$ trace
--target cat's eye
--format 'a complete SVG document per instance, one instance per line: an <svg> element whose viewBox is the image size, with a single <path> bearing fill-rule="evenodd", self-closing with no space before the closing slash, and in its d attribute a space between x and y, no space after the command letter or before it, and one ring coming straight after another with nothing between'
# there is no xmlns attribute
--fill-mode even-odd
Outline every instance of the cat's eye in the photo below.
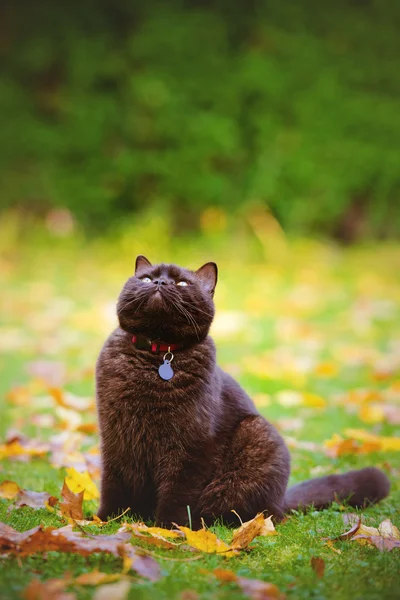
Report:
<svg viewBox="0 0 400 600"><path fill-rule="evenodd" d="M146 277L142 277L141 280L142 282L146 283L150 283L151 281L150 277L144 276Z"/></svg>
<svg viewBox="0 0 400 600"><path fill-rule="evenodd" d="M181 286L181 287L188 286L188 283L187 282L182 280L183 281L178 281L176 285Z"/></svg>

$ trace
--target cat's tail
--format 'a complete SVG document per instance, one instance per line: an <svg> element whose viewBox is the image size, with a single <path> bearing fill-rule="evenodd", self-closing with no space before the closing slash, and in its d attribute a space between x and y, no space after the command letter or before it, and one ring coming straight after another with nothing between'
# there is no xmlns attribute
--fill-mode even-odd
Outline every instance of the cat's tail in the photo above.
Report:
<svg viewBox="0 0 400 600"><path fill-rule="evenodd" d="M335 501L344 502L353 507L363 507L380 501L388 495L390 488L390 482L386 475L379 469L372 467L368 467L360 470L354 470L341 474L330 475L305 481L288 489L285 495L285 512L295 509L300 510L312 506L316 509L323 509Z"/></svg>

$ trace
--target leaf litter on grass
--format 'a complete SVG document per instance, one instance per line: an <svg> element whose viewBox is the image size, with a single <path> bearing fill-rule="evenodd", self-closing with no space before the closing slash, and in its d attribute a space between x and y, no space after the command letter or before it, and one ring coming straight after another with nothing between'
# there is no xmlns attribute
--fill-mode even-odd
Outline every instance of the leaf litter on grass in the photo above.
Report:
<svg viewBox="0 0 400 600"><path fill-rule="evenodd" d="M220 347L220 362L225 362L224 340L235 340L234 359L229 359L235 376L248 379L258 406L266 415L266 408L277 416L272 419L285 432L294 432L286 440L296 454L306 456L307 470L315 475L338 472L343 464L364 464L364 459L387 465L387 470L395 477L397 472L388 454L398 450L400 391L398 303L400 296L387 261L377 260L375 253L344 261L339 252L320 246L312 255L306 250L293 254L290 263L258 265L253 278L247 267L235 265L233 289L239 272L247 275L247 292L235 300L238 310L232 311L222 286L217 313L222 314L214 334ZM3 334L0 351L16 356L23 349L27 358L25 371L20 367L21 376L7 392L6 407L14 426L25 433L7 437L0 445L0 456L5 465L29 462L33 466L45 464L66 476L71 494L84 495L85 514L89 515L98 497L100 466L94 399L88 392L97 348L113 326L114 280L105 269L96 270L96 260L90 260L90 278L78 260L64 292L33 269L25 285L24 301L14 307L15 285L11 279L3 291L14 327L6 324L0 327ZM219 538L210 530L188 533L195 546L191 546L183 531L158 530L142 524L124 523L119 533L130 533L129 547L136 542L153 553L145 557L157 561L157 551L165 561L178 547L180 553L216 554L221 561L234 550L233 558L259 552L262 544L251 545L254 531L260 536L261 518L258 514L234 534L225 533ZM81 519L80 503L63 497L64 515L59 506L43 502L60 523L77 524L82 540L93 540L92 535L82 533L86 526L106 527L95 517ZM358 548L385 547L397 538L387 526L359 530L350 538ZM4 501L12 501L21 489L6 482L15 479L23 488L32 486L3 470L5 482L0 494ZM337 419L319 438L313 436L315 423L330 422L332 410L340 411L343 428ZM85 296L94 298L91 308L77 305L84 288ZM132 555L124 555L122 562L128 568L137 557L137 548ZM335 541L328 540L326 548L338 554ZM126 269L121 260L118 268L122 275ZM269 559L274 565L275 555L272 551ZM225 265L225 274L229 277L229 265ZM255 352L255 342L263 349ZM103 581L105 586L119 583ZM231 328L235 318L239 325Z"/></svg>

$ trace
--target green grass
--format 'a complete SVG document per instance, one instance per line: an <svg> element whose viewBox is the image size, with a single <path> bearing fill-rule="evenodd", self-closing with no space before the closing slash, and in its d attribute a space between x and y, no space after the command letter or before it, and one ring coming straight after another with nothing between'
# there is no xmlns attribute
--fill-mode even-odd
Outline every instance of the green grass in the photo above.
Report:
<svg viewBox="0 0 400 600"><path fill-rule="evenodd" d="M292 483L311 477L316 466L331 474L372 464L388 469L393 483L389 499L362 512L368 525L377 525L386 517L400 527L398 474L400 453L380 452L329 458L324 451L323 441L348 428L361 428L379 435L400 436L400 427L387 422L365 423L360 418L360 405L341 404L339 396L355 388L378 392L381 405L400 403L398 364L395 360L400 336L399 299L400 248L376 247L341 251L327 246L305 243L296 245L284 255L250 264L229 255L229 243L214 250L220 266L220 281L216 299L219 320L214 326L220 364L234 374L253 397L263 393L268 405L259 407L264 415L279 425L282 418L301 418L299 431L281 431L286 436L319 444L317 450L292 449ZM105 242L101 245L28 246L2 255L1 262L5 275L1 327L0 380L1 438L11 426L43 440L57 432L58 416L54 428L46 429L32 423L31 416L54 409L43 405L46 385L33 381L26 368L35 359L59 361L67 367L65 389L80 395L93 395L93 364L112 323L112 305L125 277L129 276L132 252L145 250ZM277 526L278 536L255 539L251 550L231 559L208 554L193 562L174 562L167 558L186 557L187 553L155 550L164 576L156 583L132 582L129 599L179 599L183 590L195 590L201 598L231 599L244 597L234 584L220 583L208 571L220 567L233 570L241 576L260 579L276 584L288 598L353 600L400 597L398 582L399 550L384 554L374 548L347 541L334 543L341 554L334 553L322 539L343 533L343 507L336 505L329 510L291 515L288 521ZM0 598L17 599L32 578L58 578L68 572L75 576L97 568L109 574L121 570L121 560L107 555L80 556L53 552L26 558L1 557ZM1 463L0 479L12 479L25 488L60 495L65 470L52 468L47 459L35 459L28 463L6 460ZM9 502L0 499L0 520L22 531L40 524L62 526L62 519L46 510L9 509ZM286 407L279 402L279 390L296 390L320 395L326 403L322 409L303 405ZM173 259L187 264L187 245L178 243L167 248L165 257L153 248L149 250L150 258ZM18 407L6 395L18 385L32 386L30 403ZM321 556L326 564L324 578L318 579L309 565L312 556ZM314 366L327 362L337 370L329 376L321 376ZM95 588L73 588L79 598L92 598ZM228 542L232 532L217 523L214 531ZM84 502L85 513L88 517L96 511L96 501ZM96 434L81 441L86 448L98 442ZM114 522L98 532L113 533L119 526ZM94 412L83 415L85 421L94 421ZM199 251L189 265L197 266ZM358 364L352 360L353 354L363 359ZM381 375L382 363L386 368L385 376Z"/></svg>

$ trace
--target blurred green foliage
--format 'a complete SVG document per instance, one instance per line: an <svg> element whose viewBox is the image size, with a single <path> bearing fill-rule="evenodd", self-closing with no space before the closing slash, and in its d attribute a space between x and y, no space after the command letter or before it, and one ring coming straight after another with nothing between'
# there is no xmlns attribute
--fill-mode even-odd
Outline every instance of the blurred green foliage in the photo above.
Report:
<svg viewBox="0 0 400 600"><path fill-rule="evenodd" d="M16 206L42 213L55 206L68 207L83 225L96 231L152 203L177 215L177 228L196 227L201 213L210 205L230 212L257 201L268 207L287 231L328 234L351 240L365 236L392 236L400 233L400 118L399 33L400 4L394 0L340 0L325 4L315 0L226 2L182 1L136 3L123 0L18 1L1 4L0 25L1 76L0 81L0 129L1 207Z"/></svg>

